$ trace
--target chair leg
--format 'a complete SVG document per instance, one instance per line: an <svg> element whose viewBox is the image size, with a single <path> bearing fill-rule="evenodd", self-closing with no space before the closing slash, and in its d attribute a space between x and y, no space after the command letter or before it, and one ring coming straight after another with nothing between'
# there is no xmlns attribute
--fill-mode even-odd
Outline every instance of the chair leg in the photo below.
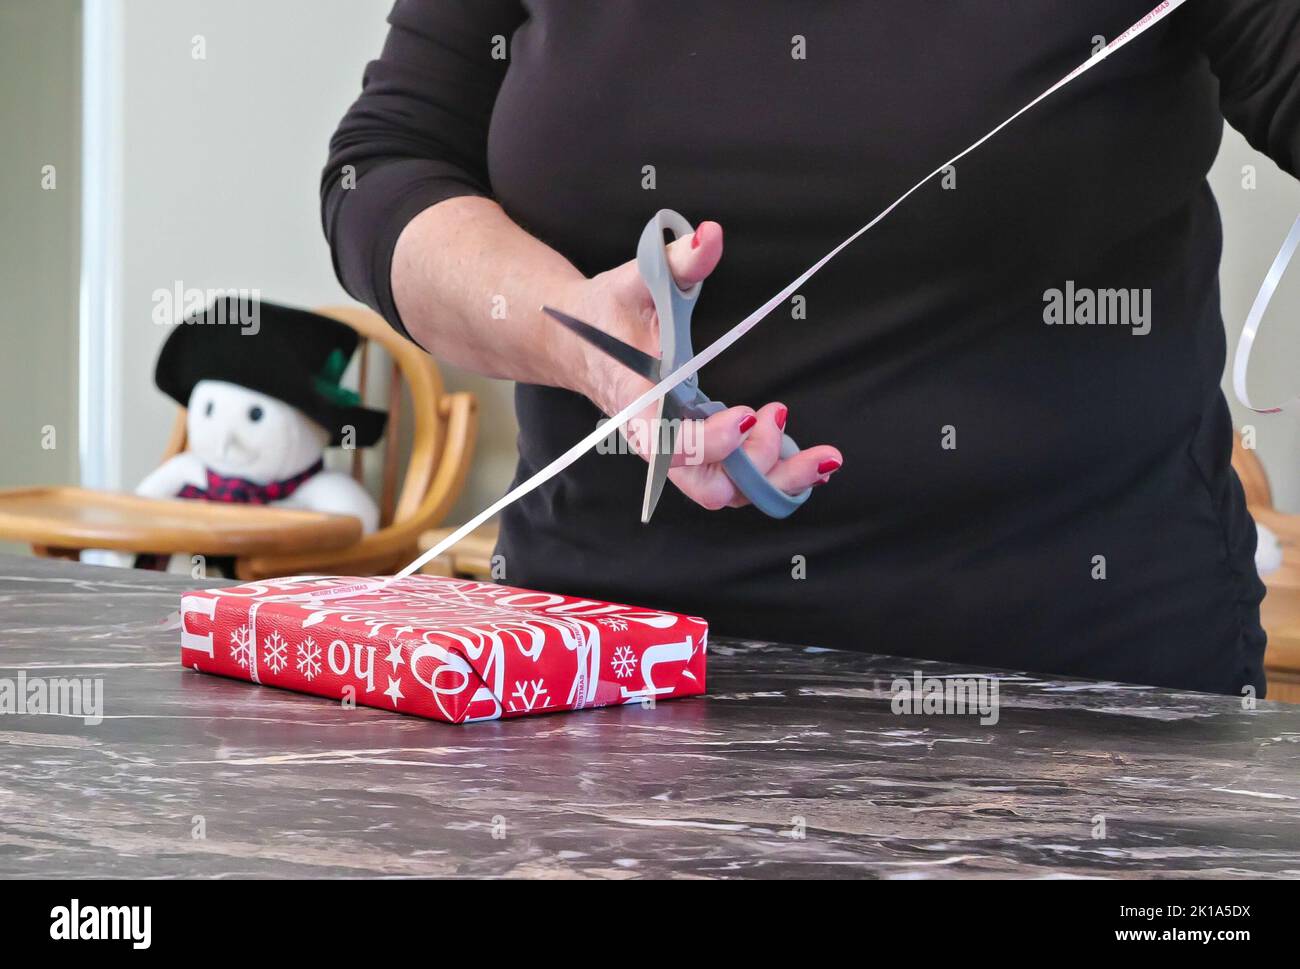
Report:
<svg viewBox="0 0 1300 969"><path fill-rule="evenodd" d="M39 557L52 558L74 561L80 561L81 549L64 548L33 544L31 548L33 554Z"/></svg>

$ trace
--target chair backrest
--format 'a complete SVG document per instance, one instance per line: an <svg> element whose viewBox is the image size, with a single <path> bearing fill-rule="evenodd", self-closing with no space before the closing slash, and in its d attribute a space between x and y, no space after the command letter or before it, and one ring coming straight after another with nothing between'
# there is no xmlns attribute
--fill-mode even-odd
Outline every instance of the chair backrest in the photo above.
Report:
<svg viewBox="0 0 1300 969"><path fill-rule="evenodd" d="M358 393L366 402L372 344L380 344L391 362L385 404L389 416L384 436L380 494L378 500L381 527L408 520L417 514L432 484L445 448L447 425L441 404L445 391L443 380L431 358L414 344L398 335L382 318L367 308L352 306L326 306L313 311L337 320L356 330L361 337L357 353L359 358ZM399 485L401 434L403 425L402 384L408 388L411 402L412 433L409 459ZM186 449L186 410L180 408L162 459L166 460ZM363 452L359 448L352 453L351 475L364 486Z"/></svg>

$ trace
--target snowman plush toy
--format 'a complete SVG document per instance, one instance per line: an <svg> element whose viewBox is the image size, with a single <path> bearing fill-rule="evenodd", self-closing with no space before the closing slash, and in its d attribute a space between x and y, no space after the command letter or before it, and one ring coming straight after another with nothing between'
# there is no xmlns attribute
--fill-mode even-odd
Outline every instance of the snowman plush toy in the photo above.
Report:
<svg viewBox="0 0 1300 969"><path fill-rule="evenodd" d="M368 493L348 475L324 469L324 449L329 446L366 447L379 441L387 414L361 406L358 396L338 383L359 342L355 330L335 320L310 312L266 302L232 297L215 303L175 328L163 345L155 370L156 386L187 409L187 450L168 460L142 481L135 491L144 496L253 504L312 510L358 517L366 534L378 528L378 509ZM136 565L155 568L162 564L143 555Z"/></svg>

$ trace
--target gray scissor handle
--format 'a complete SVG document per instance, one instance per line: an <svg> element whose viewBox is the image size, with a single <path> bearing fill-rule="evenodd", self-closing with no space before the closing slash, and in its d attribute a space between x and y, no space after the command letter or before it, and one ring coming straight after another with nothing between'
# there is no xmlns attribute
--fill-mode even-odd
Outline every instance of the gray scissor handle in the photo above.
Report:
<svg viewBox="0 0 1300 969"><path fill-rule="evenodd" d="M659 320L661 353L661 379L693 355L691 332L692 313L703 286L700 281L684 291L677 284L668 266L664 233L671 230L675 239L693 235L695 229L683 216L672 210L662 209L650 219L642 233L637 247L637 261L640 274L651 294ZM698 385L698 375L693 375L681 385L692 391Z"/></svg>
<svg viewBox="0 0 1300 969"><path fill-rule="evenodd" d="M664 235L665 231L672 231L674 239L693 234L695 230L685 218L675 211L664 209L651 218L640 238L637 253L638 269L652 296L659 320L662 358L660 378L666 376L693 356L690 318L703 286L698 282L685 291L678 286L668 266ZM780 519L787 517L803 504L812 492L810 487L795 495L788 495L771 483L754 465L742 448L737 448L723 462L724 470L735 485L759 510L770 517ZM682 406L686 416L699 419L726 409L726 405L709 399L699 388L697 373L673 390L672 395ZM787 435L783 435L780 453L783 459L799 453L798 445Z"/></svg>

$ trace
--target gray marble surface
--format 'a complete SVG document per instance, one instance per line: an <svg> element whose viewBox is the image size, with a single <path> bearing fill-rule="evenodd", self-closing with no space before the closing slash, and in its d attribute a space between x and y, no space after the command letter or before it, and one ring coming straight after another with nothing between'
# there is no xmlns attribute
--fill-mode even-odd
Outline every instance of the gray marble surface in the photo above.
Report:
<svg viewBox="0 0 1300 969"><path fill-rule="evenodd" d="M1300 708L1265 702L1247 711L1237 699L1110 684L1000 675L998 723L967 715L898 715L890 707L894 677L972 672L897 658L735 642L713 643L705 698L455 727L198 674L178 665L178 633L160 625L190 582L153 574L0 556L0 679L94 677L104 681L104 720L96 726L66 715L0 714L0 875L25 877L580 876L611 877L1300 877Z"/></svg>

